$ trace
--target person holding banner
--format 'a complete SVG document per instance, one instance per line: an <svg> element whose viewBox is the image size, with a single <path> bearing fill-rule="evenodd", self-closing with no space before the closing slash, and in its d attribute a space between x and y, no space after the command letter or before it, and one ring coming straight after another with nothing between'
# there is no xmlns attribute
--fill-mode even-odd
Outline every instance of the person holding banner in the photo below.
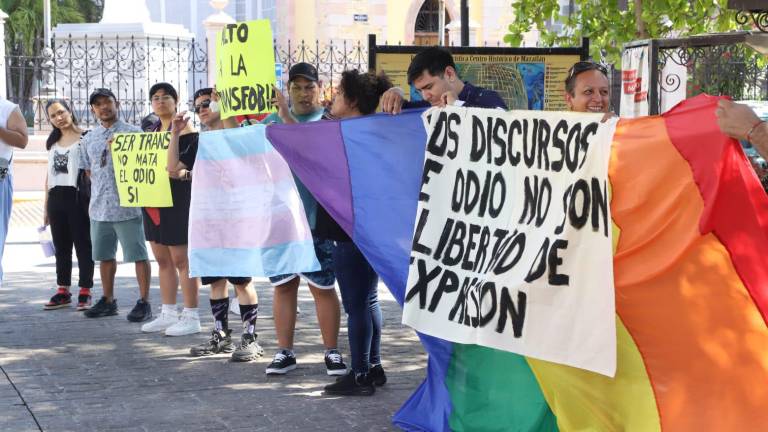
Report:
<svg viewBox="0 0 768 432"><path fill-rule="evenodd" d="M195 357L212 355L222 353L232 353L232 361L251 361L263 355L263 349L258 343L255 330L258 313L258 296L256 290L250 283L251 277L201 277L202 285L211 285L211 291L209 299L214 322L214 328L208 341L190 348L190 354ZM204 88L198 90L193 96L194 111L208 131L218 130L224 128L218 105L218 96L213 88ZM231 338L231 330L228 325L228 311L230 303L227 286L227 280L235 287L235 293L240 303L239 308L244 329L240 345L236 347ZM187 170L193 167L182 160L177 143L173 139L169 148L168 166L169 171L180 170ZM184 113L177 115L178 121L182 121Z"/></svg>
<svg viewBox="0 0 768 432"><path fill-rule="evenodd" d="M141 132L139 128L128 124L118 119L119 104L113 92L105 88L96 88L90 96L89 101L92 113L99 121L99 125L81 139L80 168L85 170L91 181L91 198L89 206L90 226L93 260L98 261L104 295L94 306L85 312L85 317L94 318L116 315L118 311L117 301L114 297L114 283L117 266L116 255L118 241L122 249L124 260L135 263L136 278L139 286L140 298L126 318L132 322L141 322L152 318L151 307L148 300L151 271L148 259L141 218L141 211L137 208L120 207L114 167L109 147L114 134L124 132L128 133Z"/></svg>
<svg viewBox="0 0 768 432"><path fill-rule="evenodd" d="M191 188L191 169L196 155L198 135L185 120L179 122L176 110L178 95L174 87L167 83L162 82L153 85L150 89L149 94L153 112L160 118L152 130L156 132L170 130L171 134L169 149L174 146L177 155L173 170L169 170L173 206L160 208L144 208L144 233L158 264L161 296L162 300L161 313L156 319L143 325L141 331L148 333L163 331L168 336L180 336L199 333L201 329L198 311L198 300L199 282L197 278L190 278L187 254L187 237ZM180 315L176 309L176 300L179 284L181 284L184 303L184 308Z"/></svg>
<svg viewBox="0 0 768 432"><path fill-rule="evenodd" d="M403 109L436 106L457 105L469 107L500 108L507 110L507 106L499 94L492 90L481 88L459 78L453 56L445 48L434 46L423 50L413 57L408 69L407 75L409 84L419 91L423 99L422 101L405 101L402 89L394 87L386 91L381 97L380 104L383 112L397 114Z"/></svg>
<svg viewBox="0 0 768 432"><path fill-rule="evenodd" d="M28 143L28 139L26 122L18 106L5 99L3 94L0 98L0 286L2 286L3 273L2 264L2 258L11 214L13 198L13 183L11 169L11 164L14 148L24 149Z"/></svg>
<svg viewBox="0 0 768 432"><path fill-rule="evenodd" d="M608 77L608 71L603 65L590 61L581 61L574 64L569 70L565 83L565 95L566 103L570 111L581 112L605 113L604 121L613 116L610 109L610 83Z"/></svg>
<svg viewBox="0 0 768 432"><path fill-rule="evenodd" d="M380 359L380 345L382 322L382 314L378 299L378 275L351 239L331 217L322 206L318 206L317 221L317 235L334 241L333 255L334 271L340 289L343 305L348 317L348 333L351 362L351 370L334 383L324 386L325 394L334 395L372 395L375 391L375 386L385 385L387 379ZM343 72L330 111L331 116L341 119L373 114L377 108L381 95L393 85L386 76L367 73L362 74L355 70Z"/></svg>
<svg viewBox="0 0 768 432"><path fill-rule="evenodd" d="M46 311L70 306L72 295L70 291L72 267L72 247L76 250L79 273L79 288L77 310L82 311L88 309L91 304L91 289L93 285L94 265L90 235L90 224L87 207L88 203L80 189L87 188L90 192L90 185L82 184L84 175L79 168L82 132L70 107L64 100L54 99L46 103L46 114L53 129L46 142L48 153L48 161L44 207L44 225L50 224L56 259L57 292L44 307Z"/></svg>
<svg viewBox="0 0 768 432"><path fill-rule="evenodd" d="M735 103L729 100L720 100L715 111L719 127L723 133L733 138L749 142L764 159L768 159L768 123L760 119L752 109L747 105Z"/></svg>
<svg viewBox="0 0 768 432"><path fill-rule="evenodd" d="M340 323L340 309L339 300L335 290L335 277L333 271L332 256L333 244L331 240L318 237L315 232L318 203L302 182L293 176L302 201L309 225L313 232L315 252L321 266L321 270L309 273L281 275L269 277L274 287L274 317L279 348L265 373L269 375L282 375L296 368L296 360L293 350L293 346L296 317L298 289L301 277L306 279L315 302L318 320L325 348L326 373L331 376L345 375L347 370L337 346ZM326 110L319 103L320 88L317 68L307 63L297 63L289 69L288 91L292 105L289 109L280 94L273 103L281 106L278 113L273 113L262 121L266 124L274 122L283 123L319 121Z"/></svg>

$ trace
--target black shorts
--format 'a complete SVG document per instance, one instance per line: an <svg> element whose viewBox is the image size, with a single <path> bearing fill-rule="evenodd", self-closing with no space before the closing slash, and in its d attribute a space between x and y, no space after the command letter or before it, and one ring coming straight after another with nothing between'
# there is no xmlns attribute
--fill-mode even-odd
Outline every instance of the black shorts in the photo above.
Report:
<svg viewBox="0 0 768 432"><path fill-rule="evenodd" d="M220 280L225 279L234 285L244 285L249 283L252 279L249 277L201 277L201 281L202 285L209 285L214 283Z"/></svg>

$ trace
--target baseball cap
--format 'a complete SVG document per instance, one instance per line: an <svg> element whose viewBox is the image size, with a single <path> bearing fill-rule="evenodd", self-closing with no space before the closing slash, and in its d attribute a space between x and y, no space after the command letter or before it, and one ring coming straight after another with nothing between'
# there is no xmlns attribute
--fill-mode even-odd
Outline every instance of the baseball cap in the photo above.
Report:
<svg viewBox="0 0 768 432"><path fill-rule="evenodd" d="M110 97L114 100L117 101L117 99L113 92L109 89L105 88L96 88L91 94L89 98L89 104L92 105L97 97L103 96Z"/></svg>
<svg viewBox="0 0 768 432"><path fill-rule="evenodd" d="M308 63L301 62L293 65L289 71L289 82L299 77L305 78L311 81L319 81L318 74L316 67Z"/></svg>

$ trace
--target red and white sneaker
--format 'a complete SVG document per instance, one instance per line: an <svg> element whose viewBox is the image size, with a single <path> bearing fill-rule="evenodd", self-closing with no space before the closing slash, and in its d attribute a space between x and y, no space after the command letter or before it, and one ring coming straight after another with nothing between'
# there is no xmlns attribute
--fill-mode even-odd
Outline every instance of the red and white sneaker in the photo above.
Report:
<svg viewBox="0 0 768 432"><path fill-rule="evenodd" d="M67 288L59 287L56 294L52 296L48 303L44 304L44 310L53 310L68 307L71 302L71 294Z"/></svg>
<svg viewBox="0 0 768 432"><path fill-rule="evenodd" d="M79 311L84 311L90 309L92 302L92 298L90 293L90 289L86 288L81 288L79 292L78 298L77 309Z"/></svg>

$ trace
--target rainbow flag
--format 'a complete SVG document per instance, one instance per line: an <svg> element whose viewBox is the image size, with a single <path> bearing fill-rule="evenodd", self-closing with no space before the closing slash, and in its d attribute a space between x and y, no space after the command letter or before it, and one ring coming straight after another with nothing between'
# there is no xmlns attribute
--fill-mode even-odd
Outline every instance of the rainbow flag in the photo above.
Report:
<svg viewBox="0 0 768 432"><path fill-rule="evenodd" d="M768 253L768 200L737 142L720 134L714 116L717 98L702 96L686 101L662 116L620 121L615 132L609 172L612 190L611 213L614 225L617 344L617 370L615 378L479 346L456 344L420 334L429 356L427 378L394 416L394 423L405 430L632 431L756 431L768 429L768 272L764 258ZM337 122L270 126L266 134L300 179L353 238L399 302L403 302L426 140L420 112L407 112L399 116L379 115Z"/></svg>
<svg viewBox="0 0 768 432"><path fill-rule="evenodd" d="M189 259L191 276L226 276L235 277L268 276L319 270L320 266L315 255L312 237L292 174L286 163L265 138L263 124L246 128L228 129L201 133L194 169L189 225Z"/></svg>

